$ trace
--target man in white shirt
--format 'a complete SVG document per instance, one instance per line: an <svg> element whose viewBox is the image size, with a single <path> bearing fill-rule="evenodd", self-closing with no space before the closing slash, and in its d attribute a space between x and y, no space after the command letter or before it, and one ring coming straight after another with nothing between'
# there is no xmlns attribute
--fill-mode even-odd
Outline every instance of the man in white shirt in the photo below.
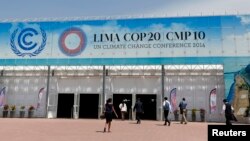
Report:
<svg viewBox="0 0 250 141"><path fill-rule="evenodd" d="M232 125L231 120L237 121L236 117L234 116L233 111L234 109L231 105L227 100L228 99L224 99L223 102L224 103L222 108L222 112L220 113L223 113L224 111L226 120L226 125Z"/></svg>
<svg viewBox="0 0 250 141"><path fill-rule="evenodd" d="M171 105L170 102L169 102L167 97L164 97L163 105L164 113L165 123L164 124L165 126L167 122L169 127L171 123L169 119L168 118L169 113L173 112L172 111Z"/></svg>
<svg viewBox="0 0 250 141"><path fill-rule="evenodd" d="M121 104L119 106L121 113L121 119L124 120L125 119L125 115L127 112L127 107L125 101L123 100Z"/></svg>

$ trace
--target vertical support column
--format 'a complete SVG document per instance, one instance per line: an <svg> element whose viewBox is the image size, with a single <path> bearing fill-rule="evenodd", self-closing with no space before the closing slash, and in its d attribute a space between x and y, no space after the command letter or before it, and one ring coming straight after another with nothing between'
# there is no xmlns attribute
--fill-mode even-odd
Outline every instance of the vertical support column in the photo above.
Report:
<svg viewBox="0 0 250 141"><path fill-rule="evenodd" d="M136 115L134 111L133 113L133 109L136 102L136 93L133 93L132 96L132 101L131 105L132 111L132 120L135 120L136 119Z"/></svg>
<svg viewBox="0 0 250 141"><path fill-rule="evenodd" d="M102 112L104 110L105 100L105 92L106 78L106 69L104 64L103 69L103 87L102 85L103 88L102 93L102 97L101 110Z"/></svg>
<svg viewBox="0 0 250 141"><path fill-rule="evenodd" d="M73 112L73 117L74 119L78 119L79 117L79 100L80 94L76 93L74 93L74 99Z"/></svg>
<svg viewBox="0 0 250 141"><path fill-rule="evenodd" d="M49 103L48 97L49 99L49 91L50 87L49 89L50 83L50 66L48 66L48 70L47 79L47 83L46 96L46 118L48 118L48 114L49 106L48 108L49 104L48 101Z"/></svg>
<svg viewBox="0 0 250 141"><path fill-rule="evenodd" d="M163 64L161 67L162 68L161 71L162 69L161 76L161 93L160 108L159 109L160 113L161 117L160 115L160 120L163 120L163 111L162 104L165 94L165 69Z"/></svg>

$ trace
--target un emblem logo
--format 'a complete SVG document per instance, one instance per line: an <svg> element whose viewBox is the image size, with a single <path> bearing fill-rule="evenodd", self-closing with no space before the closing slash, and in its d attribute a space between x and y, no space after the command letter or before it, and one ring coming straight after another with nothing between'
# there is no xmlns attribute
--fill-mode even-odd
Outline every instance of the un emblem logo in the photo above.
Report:
<svg viewBox="0 0 250 141"><path fill-rule="evenodd" d="M60 49L65 55L72 56L76 56L80 54L85 48L87 39L86 41L86 37L85 34L81 29L73 27L72 28L66 29L60 36L59 41L59 45Z"/></svg>
<svg viewBox="0 0 250 141"><path fill-rule="evenodd" d="M18 28L16 29L15 29L11 35L10 42L11 48L12 50L16 55L24 57L26 55L30 57L38 55L44 48L46 44L46 40L47 40L46 34L44 30L40 28L40 31L33 28L25 28L21 30Z"/></svg>

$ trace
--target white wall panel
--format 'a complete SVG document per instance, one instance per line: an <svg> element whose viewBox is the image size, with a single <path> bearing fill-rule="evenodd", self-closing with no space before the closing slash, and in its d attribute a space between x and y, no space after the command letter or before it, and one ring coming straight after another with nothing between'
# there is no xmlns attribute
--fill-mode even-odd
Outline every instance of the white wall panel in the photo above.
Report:
<svg viewBox="0 0 250 141"><path fill-rule="evenodd" d="M102 77L70 77L66 78L59 78L58 80L58 84L59 90L58 88L58 93L101 93L102 91Z"/></svg>
<svg viewBox="0 0 250 141"><path fill-rule="evenodd" d="M125 93L142 94L159 94L161 89L161 78L158 76L154 77L150 76L152 77L143 76L145 77L131 76L126 77L122 76L124 77L113 77L112 79L111 86L112 90L110 90L114 93Z"/></svg>
<svg viewBox="0 0 250 141"><path fill-rule="evenodd" d="M44 87L46 88L47 78L45 77L29 77L25 76L27 77L7 77L3 78L3 87L6 87L6 104L11 105L15 105L16 107L16 117L19 117L19 111L21 106L25 106L27 111L30 105L33 105L35 107L37 106L38 100L38 93L40 89ZM40 108L35 112L35 116L38 117L44 117L46 113L45 109L46 97L46 90L45 90L42 98ZM26 115L27 117L27 113L26 111Z"/></svg>
<svg viewBox="0 0 250 141"><path fill-rule="evenodd" d="M207 112L207 120L214 121L219 121L218 117L220 117L219 112L220 114L222 104L222 100L224 97L224 82L220 80L223 80L223 76L216 76L198 75L172 76L171 75L165 77L165 96L169 97L170 93L170 92L173 88L177 88L177 104L181 101L183 97L185 97L187 102L188 103L187 108L191 111L191 109L195 109L199 110L200 108L204 108ZM209 112L209 99L210 91L215 88L217 89L217 111L214 115L210 115ZM190 117L191 112L189 112L187 112L189 113L188 117L190 120L191 116ZM199 117L198 114L197 117Z"/></svg>

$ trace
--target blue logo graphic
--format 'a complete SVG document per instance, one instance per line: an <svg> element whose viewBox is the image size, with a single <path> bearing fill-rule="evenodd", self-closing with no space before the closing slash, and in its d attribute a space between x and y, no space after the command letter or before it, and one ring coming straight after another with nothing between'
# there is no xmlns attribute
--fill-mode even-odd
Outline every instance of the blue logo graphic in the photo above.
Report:
<svg viewBox="0 0 250 141"><path fill-rule="evenodd" d="M33 28L26 28L22 30L21 30L19 34L18 35L17 34L18 32L19 29L14 30L14 31L11 35L10 43L12 51L17 55L22 57L26 56L26 55L31 57L34 56L38 55L44 48L46 44L46 40L47 40L46 34L44 30L40 28L40 33L41 31L40 35L39 32ZM32 39L35 39L38 35L38 37L40 36L42 37L42 41L40 45L36 42L32 41ZM16 36L16 34L17 36L17 41L15 43ZM16 45L17 42L17 47Z"/></svg>

